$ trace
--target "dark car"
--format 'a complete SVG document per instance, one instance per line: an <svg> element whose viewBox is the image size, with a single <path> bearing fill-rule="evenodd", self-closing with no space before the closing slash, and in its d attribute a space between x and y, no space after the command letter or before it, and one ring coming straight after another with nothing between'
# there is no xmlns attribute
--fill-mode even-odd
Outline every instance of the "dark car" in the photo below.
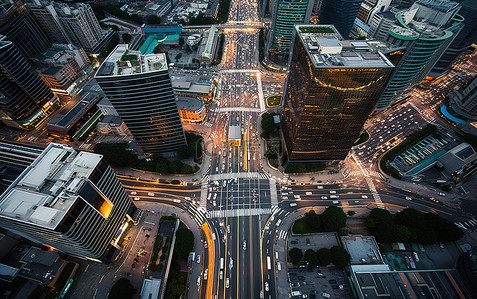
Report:
<svg viewBox="0 0 477 299"><path fill-rule="evenodd" d="M136 267L136 264L132 264L131 267L134 268Z"/></svg>
<svg viewBox="0 0 477 299"><path fill-rule="evenodd" d="M291 244L298 244L298 241L294 240L293 241L292 239Z"/></svg>
<svg viewBox="0 0 477 299"><path fill-rule="evenodd" d="M307 271L309 272L313 272L313 269L312 268L308 268Z"/></svg>
<svg viewBox="0 0 477 299"><path fill-rule="evenodd" d="M138 262L139 261L137 257L136 259L135 257L134 262Z"/></svg>
<svg viewBox="0 0 477 299"><path fill-rule="evenodd" d="M306 238L306 245L310 245L311 243L310 244L310 239L308 238Z"/></svg>
<svg viewBox="0 0 477 299"><path fill-rule="evenodd" d="M335 284L336 282L337 281L332 279L330 280L329 281L330 284Z"/></svg>
<svg viewBox="0 0 477 299"><path fill-rule="evenodd" d="M336 290L340 288L339 287L338 285L334 285L333 284L332 289Z"/></svg>
<svg viewBox="0 0 477 299"><path fill-rule="evenodd" d="M298 279L300 280L304 280L307 279L303 276L298 276Z"/></svg>

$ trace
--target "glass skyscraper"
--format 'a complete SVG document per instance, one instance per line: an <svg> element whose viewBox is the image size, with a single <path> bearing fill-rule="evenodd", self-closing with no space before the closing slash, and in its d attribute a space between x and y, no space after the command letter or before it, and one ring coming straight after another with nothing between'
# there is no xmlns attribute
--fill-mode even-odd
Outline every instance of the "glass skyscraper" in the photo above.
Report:
<svg viewBox="0 0 477 299"><path fill-rule="evenodd" d="M358 139L364 123L373 109L394 67L393 64L379 51L386 47L383 43L371 41L344 41L333 26L317 25L301 26L297 25L294 45L285 87L282 128L288 156L291 161L328 161L345 159L352 145Z"/></svg>
<svg viewBox="0 0 477 299"><path fill-rule="evenodd" d="M151 54L143 55L138 51L128 50L128 45L122 44L117 46L100 67L95 77L98 83L144 152L151 154L162 154L175 151L187 145L170 78L165 54Z"/></svg>
<svg viewBox="0 0 477 299"><path fill-rule="evenodd" d="M269 53L288 54L290 50L291 42L295 25L309 22L314 2L313 0L278 0L274 2L274 6L272 24L272 29L271 44L269 48Z"/></svg>
<svg viewBox="0 0 477 299"><path fill-rule="evenodd" d="M406 50L404 55L396 67L391 79L377 104L376 109L381 110L386 109L389 105L398 100L405 90L422 81L463 27L463 19L460 15L456 14L459 9L459 3L448 1L418 0L410 9L401 11L396 14L396 20L397 24L390 28L386 42L398 48L403 46Z"/></svg>
<svg viewBox="0 0 477 299"><path fill-rule="evenodd" d="M364 0L323 0L320 13L320 24L331 24L335 26L344 38L348 38L348 36L356 18L362 2Z"/></svg>
<svg viewBox="0 0 477 299"><path fill-rule="evenodd" d="M9 126L27 129L31 128L42 119L44 119L52 109L53 104L57 102L58 98L52 93L48 86L44 83L18 48L10 41L5 40L5 37L0 36L0 119Z"/></svg>

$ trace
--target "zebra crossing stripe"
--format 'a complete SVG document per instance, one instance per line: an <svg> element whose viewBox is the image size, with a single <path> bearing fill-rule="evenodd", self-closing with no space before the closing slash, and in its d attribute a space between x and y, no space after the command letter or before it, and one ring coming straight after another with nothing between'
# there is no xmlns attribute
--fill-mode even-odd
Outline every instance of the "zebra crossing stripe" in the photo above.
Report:
<svg viewBox="0 0 477 299"><path fill-rule="evenodd" d="M271 214L271 209L269 208L263 209L265 208L255 208L251 209L240 209L218 210L207 211L205 216L209 219L214 218L236 217L262 215Z"/></svg>

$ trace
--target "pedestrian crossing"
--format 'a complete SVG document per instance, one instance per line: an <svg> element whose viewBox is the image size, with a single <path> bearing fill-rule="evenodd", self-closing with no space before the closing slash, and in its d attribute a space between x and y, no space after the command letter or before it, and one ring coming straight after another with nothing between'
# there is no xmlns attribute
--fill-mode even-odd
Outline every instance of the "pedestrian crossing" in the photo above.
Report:
<svg viewBox="0 0 477 299"><path fill-rule="evenodd" d="M454 224L463 230L465 230L477 228L477 220L474 218L472 218L468 220L464 222L464 221L459 222L455 222Z"/></svg>
<svg viewBox="0 0 477 299"><path fill-rule="evenodd" d="M206 122L202 122L200 125L207 127L210 127L208 128L212 127L213 124L211 123Z"/></svg>
<svg viewBox="0 0 477 299"><path fill-rule="evenodd" d="M205 210L206 210L207 204L208 185L207 181L202 181L201 192L200 198L199 207L204 209Z"/></svg>
<svg viewBox="0 0 477 299"><path fill-rule="evenodd" d="M270 187L271 205L273 207L279 206L278 205L278 198L277 194L276 181L273 179L269 179Z"/></svg>
<svg viewBox="0 0 477 299"><path fill-rule="evenodd" d="M372 194L374 200L378 207L379 208L384 209L384 206L379 194L378 194L373 181L371 178L367 177L366 176L366 181L368 185L368 187Z"/></svg>
<svg viewBox="0 0 477 299"><path fill-rule="evenodd" d="M250 209L240 209L218 210L207 211L206 216L208 219L213 218L237 217L248 216L263 215L267 215L272 213L272 209L270 208L254 208Z"/></svg>
<svg viewBox="0 0 477 299"><path fill-rule="evenodd" d="M380 172L374 171L369 171L365 169L362 170L365 172L365 175L381 179L385 179L385 178ZM363 172L359 170L354 170L356 171L349 171L344 174L347 176L354 176L361 177L363 173Z"/></svg>
<svg viewBox="0 0 477 299"><path fill-rule="evenodd" d="M253 112L260 113L262 110L260 108L246 107L222 107L218 110L221 112L233 112L231 111L238 112Z"/></svg>
<svg viewBox="0 0 477 299"><path fill-rule="evenodd" d="M284 230L280 230L278 233L278 237L277 237L280 241L280 239L285 240L287 236L288 232L289 231Z"/></svg>
<svg viewBox="0 0 477 299"><path fill-rule="evenodd" d="M253 178L268 179L269 175L265 173L253 172L239 172L237 173L228 173L214 174L209 176L209 180L213 181L218 180L228 180L238 178L249 179Z"/></svg>
<svg viewBox="0 0 477 299"><path fill-rule="evenodd" d="M225 70L220 70L219 73L258 73L261 71L254 69L229 69Z"/></svg>
<svg viewBox="0 0 477 299"><path fill-rule="evenodd" d="M192 211L193 218L194 220L199 226L206 222L206 218L205 209L203 209L200 207L198 208L194 205L190 205L190 207Z"/></svg>

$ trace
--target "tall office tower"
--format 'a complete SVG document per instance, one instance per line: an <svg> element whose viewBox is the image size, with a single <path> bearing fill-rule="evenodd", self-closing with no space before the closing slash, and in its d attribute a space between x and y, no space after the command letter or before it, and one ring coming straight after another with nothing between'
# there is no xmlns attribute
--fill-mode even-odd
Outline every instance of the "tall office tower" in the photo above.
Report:
<svg viewBox="0 0 477 299"><path fill-rule="evenodd" d="M94 49L104 38L109 32L101 28L98 21L95 16L93 11L89 4L82 3L70 4L55 2L41 2L38 0L34 0L34 4L32 4L32 10L50 37L57 43L70 43L88 50Z"/></svg>
<svg viewBox="0 0 477 299"><path fill-rule="evenodd" d="M462 17L456 14L460 7L458 3L450 1L440 0L419 0L414 3L410 9L399 11L396 15L397 23L389 31L387 42L397 47L406 47L405 53L399 64L397 65L392 77L376 106L378 110L386 109L391 103L399 101L406 89L411 88L422 81L462 28Z"/></svg>
<svg viewBox="0 0 477 299"><path fill-rule="evenodd" d="M117 111L144 152L151 154L161 154L174 151L186 145L186 141L169 74L165 54L151 54L143 55L138 51L128 50L128 45L122 44L117 46L100 67L95 77L98 83Z"/></svg>
<svg viewBox="0 0 477 299"><path fill-rule="evenodd" d="M359 137L362 127L375 105L395 66L379 51L386 48L383 43L374 41L344 41L332 25L297 25L294 44L284 92L283 133L288 156L291 161L320 161L343 160L346 156L354 143Z"/></svg>
<svg viewBox="0 0 477 299"><path fill-rule="evenodd" d="M373 15L368 33L367 38L371 39L382 40L386 39L389 31L396 21L395 14L390 11L386 11L382 12L379 12Z"/></svg>
<svg viewBox="0 0 477 299"><path fill-rule="evenodd" d="M51 112L53 104L59 100L56 97L38 75L16 46L10 41L0 38L0 119L9 126L28 129L33 127L39 121L45 117Z"/></svg>
<svg viewBox="0 0 477 299"><path fill-rule="evenodd" d="M96 260L107 260L114 248L119 249L118 241L131 219L127 214L131 201L112 168L105 163L102 155L85 152L77 152L72 148L66 145L51 143L47 147L30 166L26 168L12 184L0 197L0 223L2 227L34 242L46 245L75 256Z"/></svg>
<svg viewBox="0 0 477 299"><path fill-rule="evenodd" d="M359 19L363 22L369 25L374 15L374 14L388 10L392 0L363 0L360 7L357 16L358 20Z"/></svg>
<svg viewBox="0 0 477 299"><path fill-rule="evenodd" d="M48 37L36 19L28 8L19 0L0 0L0 34L5 36L16 45L23 55L27 57L41 53L51 46L51 43Z"/></svg>
<svg viewBox="0 0 477 299"><path fill-rule="evenodd" d="M477 121L477 75L468 85L450 93L449 98L449 112L459 118L463 118L467 120Z"/></svg>
<svg viewBox="0 0 477 299"><path fill-rule="evenodd" d="M472 43L477 43L477 1L473 0L467 0L462 3L459 13L464 19L464 26L460 32L455 38L448 48L436 64L433 69L434 75L438 75L446 71L453 62L463 53L471 47Z"/></svg>
<svg viewBox="0 0 477 299"><path fill-rule="evenodd" d="M271 44L269 48L269 52L276 55L285 55L286 58L289 53L295 24L306 24L309 22L314 2L313 0L275 0L274 5L272 23Z"/></svg>
<svg viewBox="0 0 477 299"><path fill-rule="evenodd" d="M323 0L314 0L314 2L310 19L310 24L318 24L319 22L319 17L322 4Z"/></svg>
<svg viewBox="0 0 477 299"><path fill-rule="evenodd" d="M363 0L323 0L321 9L320 14L320 24L331 24L335 26L343 37L347 39Z"/></svg>

